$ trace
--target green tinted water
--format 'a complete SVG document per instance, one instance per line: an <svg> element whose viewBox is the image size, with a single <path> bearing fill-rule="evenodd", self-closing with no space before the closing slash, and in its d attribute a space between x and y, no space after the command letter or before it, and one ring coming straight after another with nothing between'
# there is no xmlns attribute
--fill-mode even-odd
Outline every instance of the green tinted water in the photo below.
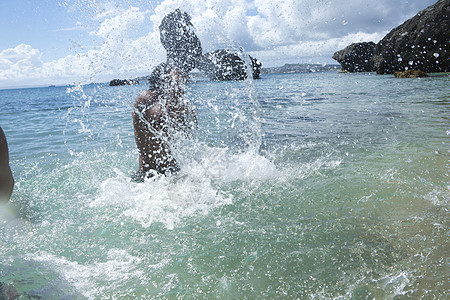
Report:
<svg viewBox="0 0 450 300"><path fill-rule="evenodd" d="M198 106L199 130L195 141L183 141L178 149L182 170L179 175L138 184L130 181L130 175L137 169L137 152L134 144L130 113L134 97L145 86L127 87L89 86L68 94L62 89L19 90L30 99L0 112L1 124L8 138L16 184L12 204L2 208L4 213L17 210L21 226L4 227L0 243L1 281L13 284L20 292L52 299L68 296L75 299L96 298L293 299L395 299L428 297L442 300L448 296L448 241L449 77L404 80L369 74L314 73L267 76L254 83L193 82L187 94ZM17 91L5 91L1 99L15 99ZM35 101L45 94L47 101Z"/></svg>

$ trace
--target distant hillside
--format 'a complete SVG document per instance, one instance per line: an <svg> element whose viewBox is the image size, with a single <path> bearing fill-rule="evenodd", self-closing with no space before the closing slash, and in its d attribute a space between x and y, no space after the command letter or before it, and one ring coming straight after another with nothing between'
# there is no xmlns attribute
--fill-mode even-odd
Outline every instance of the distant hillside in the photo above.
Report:
<svg viewBox="0 0 450 300"><path fill-rule="evenodd" d="M312 64L285 64L284 66L268 68L261 68L261 75L268 74L274 74L295 73L299 73L320 72L336 70L340 70L342 66L338 65L332 65Z"/></svg>

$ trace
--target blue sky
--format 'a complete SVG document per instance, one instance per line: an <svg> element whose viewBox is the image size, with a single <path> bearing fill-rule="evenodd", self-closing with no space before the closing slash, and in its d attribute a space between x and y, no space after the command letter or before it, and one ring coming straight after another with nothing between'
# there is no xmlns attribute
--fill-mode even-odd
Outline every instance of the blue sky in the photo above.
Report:
<svg viewBox="0 0 450 300"><path fill-rule="evenodd" d="M9 48L13 48L22 43L30 45L34 48L42 50L43 60L53 60L63 57L76 45L82 45L88 47L94 43L97 39L89 34L90 31L95 29L96 23L94 16L101 8L99 3L109 3L113 6L128 5L132 1L78 1L38 0L2 0L2 8L0 12L0 51ZM132 5L144 7L143 4L147 2L147 7L153 8L162 1L133 1ZM147 23L151 25L150 19Z"/></svg>
<svg viewBox="0 0 450 300"><path fill-rule="evenodd" d="M63 54L71 43L71 40L78 38L73 36L74 31L60 31L57 29L72 27L75 20L74 15L68 12L65 8L58 5L56 1L42 1L22 0L24 1L3 0L0 12L0 42L0 49L13 48L22 43L28 44L38 49L46 49L43 51L44 59L54 59Z"/></svg>
<svg viewBox="0 0 450 300"><path fill-rule="evenodd" d="M109 0L3 0L0 15L0 88L34 85L61 84L79 82L104 81L114 78L129 78L148 74L152 67L164 59L165 54L159 42L157 27L163 16L172 10L179 7L191 14L205 52L221 48L231 48L241 45L252 55L261 60L264 66L277 66L286 63L334 63L331 57L334 52L353 42L368 41L377 41L393 28L435 2L434 0L213 0Z"/></svg>

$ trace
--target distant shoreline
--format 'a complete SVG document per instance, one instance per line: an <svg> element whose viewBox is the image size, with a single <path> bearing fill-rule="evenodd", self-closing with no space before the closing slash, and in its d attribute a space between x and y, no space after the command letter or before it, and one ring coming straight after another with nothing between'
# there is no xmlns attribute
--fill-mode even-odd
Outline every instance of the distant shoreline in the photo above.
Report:
<svg viewBox="0 0 450 300"><path fill-rule="evenodd" d="M304 73L309 73L329 71L338 71L342 68L339 64L286 64L279 67L261 68L261 75L278 74Z"/></svg>
<svg viewBox="0 0 450 300"><path fill-rule="evenodd" d="M342 70L340 65L328 64L286 64L283 66L275 67L261 68L261 75L289 74L304 73L326 72L330 71L334 71L338 72ZM33 86L33 85L28 86L8 87L4 87L0 88L0 91L5 90L28 89L36 88L59 87L63 87L72 88L78 85L73 83L72 84L50 85L46 84ZM438 73L429 73L430 77L441 77L450 76L450 73L442 72ZM141 76L136 78L136 80L139 80L141 84L147 80L148 76ZM101 84L109 85L109 82L93 82L82 85ZM198 73L192 73L194 79ZM364 72L367 73L375 73L373 72ZM364 73L363 71L358 73ZM391 73L386 75L392 75ZM354 73L349 72L350 74Z"/></svg>
<svg viewBox="0 0 450 300"><path fill-rule="evenodd" d="M261 68L261 75L282 74L308 73L320 72L333 71L340 71L342 67L338 64L285 64L284 66ZM202 78L206 76L203 72L193 72L191 77L198 78ZM149 76L141 76L130 80L134 80L140 82L148 80Z"/></svg>

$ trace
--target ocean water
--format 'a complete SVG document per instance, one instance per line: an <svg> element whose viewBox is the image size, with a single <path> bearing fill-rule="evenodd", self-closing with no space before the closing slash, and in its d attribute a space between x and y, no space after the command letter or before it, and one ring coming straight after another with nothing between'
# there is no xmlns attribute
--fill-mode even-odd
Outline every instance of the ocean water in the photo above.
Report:
<svg viewBox="0 0 450 300"><path fill-rule="evenodd" d="M130 180L138 165L131 118L133 100L146 85L110 87L104 83L80 86L0 90L0 123L8 138L12 168L16 182L11 202L0 207L0 282L14 285L21 294L50 299L416 299L446 299L449 294L449 154L450 79L447 75L416 79L397 79L390 75L319 73L268 75L257 81L227 82L192 81L185 96L196 104L199 127L191 140L178 139L174 147L181 169L178 174L137 183Z"/></svg>

